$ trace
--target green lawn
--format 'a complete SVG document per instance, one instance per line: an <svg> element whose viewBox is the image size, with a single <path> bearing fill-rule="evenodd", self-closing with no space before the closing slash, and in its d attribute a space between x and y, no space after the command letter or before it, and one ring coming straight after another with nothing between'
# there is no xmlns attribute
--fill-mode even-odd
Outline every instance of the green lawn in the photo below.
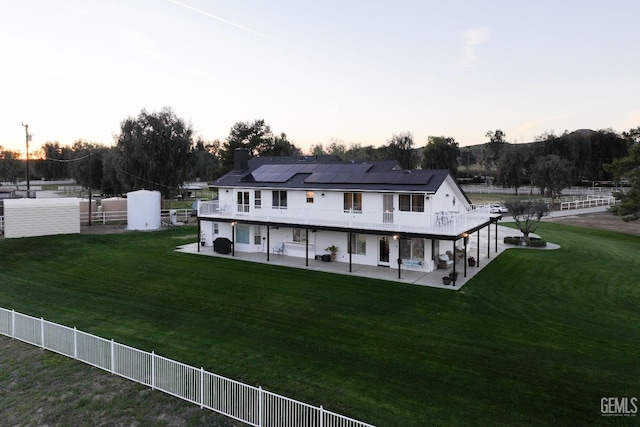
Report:
<svg viewBox="0 0 640 427"><path fill-rule="evenodd" d="M557 251L511 250L502 254L458 292L216 258L174 253L175 245L196 240L196 227L182 227L159 232L43 237L0 241L0 306L71 326L223 375L380 426L470 425L581 425L634 423L639 417L609 418L600 416L601 397L640 396L640 238L615 233L544 223L537 231L542 237L563 247Z"/></svg>

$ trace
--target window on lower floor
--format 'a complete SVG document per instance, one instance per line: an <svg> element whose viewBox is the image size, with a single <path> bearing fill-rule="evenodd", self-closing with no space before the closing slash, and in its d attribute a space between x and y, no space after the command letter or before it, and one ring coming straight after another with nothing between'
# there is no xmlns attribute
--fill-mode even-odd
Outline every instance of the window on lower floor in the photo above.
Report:
<svg viewBox="0 0 640 427"><path fill-rule="evenodd" d="M236 234L235 239L236 243L241 244L249 244L250 242L250 227L245 225L240 225L236 226Z"/></svg>
<svg viewBox="0 0 640 427"><path fill-rule="evenodd" d="M351 234L350 248L351 254L366 255L366 235L362 234Z"/></svg>
<svg viewBox="0 0 640 427"><path fill-rule="evenodd" d="M256 226L254 234L254 244L256 245L260 245L261 243L261 232L260 227Z"/></svg>
<svg viewBox="0 0 640 427"><path fill-rule="evenodd" d="M400 258L405 259L424 260L424 239L402 239L399 241L400 247Z"/></svg>
<svg viewBox="0 0 640 427"><path fill-rule="evenodd" d="M306 230L304 229L294 228L293 231L293 241L296 242L302 243L306 242Z"/></svg>
<svg viewBox="0 0 640 427"><path fill-rule="evenodd" d="M218 223L214 223L213 226L213 234L215 235L219 234L219 225Z"/></svg>

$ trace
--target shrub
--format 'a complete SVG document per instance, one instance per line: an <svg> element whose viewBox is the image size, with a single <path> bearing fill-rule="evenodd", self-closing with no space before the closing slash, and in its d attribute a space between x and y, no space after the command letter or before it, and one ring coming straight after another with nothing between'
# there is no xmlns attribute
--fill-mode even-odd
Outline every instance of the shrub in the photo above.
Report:
<svg viewBox="0 0 640 427"><path fill-rule="evenodd" d="M539 239L531 239L528 244L529 247L546 247L547 243L545 240Z"/></svg>
<svg viewBox="0 0 640 427"><path fill-rule="evenodd" d="M504 244L519 245L521 244L521 237L517 236L508 236L503 239Z"/></svg>

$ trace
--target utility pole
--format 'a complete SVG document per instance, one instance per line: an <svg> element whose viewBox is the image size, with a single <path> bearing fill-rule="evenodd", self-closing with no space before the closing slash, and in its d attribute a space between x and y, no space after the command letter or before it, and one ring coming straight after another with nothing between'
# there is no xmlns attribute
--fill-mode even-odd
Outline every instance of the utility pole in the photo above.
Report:
<svg viewBox="0 0 640 427"><path fill-rule="evenodd" d="M26 152L26 169L27 191L27 198L30 198L30 189L29 158L29 140L31 139L31 135L29 134L28 129L29 125L24 123L21 124L25 127Z"/></svg>
<svg viewBox="0 0 640 427"><path fill-rule="evenodd" d="M91 205L92 201L92 178L91 153L91 149L89 149L89 153L88 157L89 161L89 198L88 215L89 213L88 221L88 225L91 226L91 221L92 209Z"/></svg>

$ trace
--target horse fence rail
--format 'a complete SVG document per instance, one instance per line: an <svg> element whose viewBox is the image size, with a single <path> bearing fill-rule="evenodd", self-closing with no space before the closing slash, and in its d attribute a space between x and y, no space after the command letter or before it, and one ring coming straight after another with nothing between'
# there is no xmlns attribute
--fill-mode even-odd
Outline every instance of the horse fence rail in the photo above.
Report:
<svg viewBox="0 0 640 427"><path fill-rule="evenodd" d="M0 307L0 334L64 355L192 403L253 426L266 427L286 426L307 427L372 427L371 425L327 410L301 402L209 372L148 352L131 347L62 325Z"/></svg>

